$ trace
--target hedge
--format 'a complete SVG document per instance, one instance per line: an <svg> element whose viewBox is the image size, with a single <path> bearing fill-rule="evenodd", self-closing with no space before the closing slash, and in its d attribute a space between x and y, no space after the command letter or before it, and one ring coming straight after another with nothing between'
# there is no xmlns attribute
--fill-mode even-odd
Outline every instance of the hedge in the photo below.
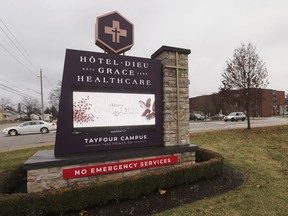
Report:
<svg viewBox="0 0 288 216"><path fill-rule="evenodd" d="M196 163L188 167L174 169L169 171L161 170L156 173L138 177L131 177L124 180L120 180L107 183L95 183L90 185L80 186L73 188L65 188L53 191L49 191L34 193L24 193L2 194L0 197L0 215L7 215L22 216L26 215L32 216L45 215L53 213L60 214L73 210L81 210L98 205L103 205L113 200L133 199L141 195L146 195L154 191L159 188L168 188L197 181L204 179L209 179L221 174L223 166L223 157L217 153L202 149L198 149L196 152ZM7 191L7 189L13 187L7 186L7 181L4 181L6 186L0 185L2 191ZM7 179L11 179L11 177L7 177Z"/></svg>

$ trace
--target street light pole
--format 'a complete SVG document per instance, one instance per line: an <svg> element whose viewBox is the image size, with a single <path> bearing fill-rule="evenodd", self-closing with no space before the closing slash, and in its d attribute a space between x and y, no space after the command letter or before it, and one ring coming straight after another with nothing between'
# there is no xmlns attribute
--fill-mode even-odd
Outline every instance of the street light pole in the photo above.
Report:
<svg viewBox="0 0 288 216"><path fill-rule="evenodd" d="M41 106L42 116L42 120L44 120L44 109L43 94L43 86L42 77L43 79L42 73L42 69L40 69L40 79L41 93L40 91L41 95Z"/></svg>

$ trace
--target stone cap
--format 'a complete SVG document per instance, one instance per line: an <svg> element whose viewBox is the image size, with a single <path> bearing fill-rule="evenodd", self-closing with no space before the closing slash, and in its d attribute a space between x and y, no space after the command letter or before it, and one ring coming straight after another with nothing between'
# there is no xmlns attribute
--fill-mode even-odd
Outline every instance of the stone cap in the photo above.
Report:
<svg viewBox="0 0 288 216"><path fill-rule="evenodd" d="M103 163L107 161L112 161L126 159L130 159L142 157L149 157L175 154L179 153L196 151L198 148L198 146L193 144L187 145L169 146L167 147L163 146L128 149L115 150L111 151L102 151L90 153L84 153L75 155L71 155L59 156L55 157L53 150L47 150L39 151L36 153L29 159L24 163L24 167L26 170L35 169L47 168L72 165L79 164L95 163L99 162Z"/></svg>
<svg viewBox="0 0 288 216"><path fill-rule="evenodd" d="M156 58L161 52L168 51L176 52L189 55L191 52L191 50L190 49L186 49L174 47L168 46L163 45L163 46L159 48L156 52L154 52L151 56L152 59Z"/></svg>

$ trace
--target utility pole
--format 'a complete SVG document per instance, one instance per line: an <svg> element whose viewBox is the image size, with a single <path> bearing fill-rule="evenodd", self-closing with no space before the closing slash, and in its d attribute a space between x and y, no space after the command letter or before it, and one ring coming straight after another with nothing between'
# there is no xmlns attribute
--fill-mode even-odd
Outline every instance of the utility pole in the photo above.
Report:
<svg viewBox="0 0 288 216"><path fill-rule="evenodd" d="M42 73L42 69L40 69L40 79L41 93L40 91L41 95L41 108L42 116L42 120L44 120L44 109L43 94L43 86L42 77L43 79Z"/></svg>

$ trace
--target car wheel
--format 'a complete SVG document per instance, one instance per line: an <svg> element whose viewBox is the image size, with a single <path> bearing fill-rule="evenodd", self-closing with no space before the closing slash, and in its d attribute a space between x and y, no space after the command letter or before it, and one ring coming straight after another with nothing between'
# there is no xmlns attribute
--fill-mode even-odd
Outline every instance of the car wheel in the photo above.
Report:
<svg viewBox="0 0 288 216"><path fill-rule="evenodd" d="M224 120L226 122L229 120Z"/></svg>
<svg viewBox="0 0 288 216"><path fill-rule="evenodd" d="M242 121L245 121L245 118L242 118Z"/></svg>
<svg viewBox="0 0 288 216"><path fill-rule="evenodd" d="M40 130L42 134L48 133L49 132L48 128L44 128L46 127L42 128L40 129L42 130Z"/></svg>
<svg viewBox="0 0 288 216"><path fill-rule="evenodd" d="M10 136L16 136L18 134L16 130L10 130L9 133Z"/></svg>
<svg viewBox="0 0 288 216"><path fill-rule="evenodd" d="M231 122L234 122L236 120L233 118L232 117Z"/></svg>

